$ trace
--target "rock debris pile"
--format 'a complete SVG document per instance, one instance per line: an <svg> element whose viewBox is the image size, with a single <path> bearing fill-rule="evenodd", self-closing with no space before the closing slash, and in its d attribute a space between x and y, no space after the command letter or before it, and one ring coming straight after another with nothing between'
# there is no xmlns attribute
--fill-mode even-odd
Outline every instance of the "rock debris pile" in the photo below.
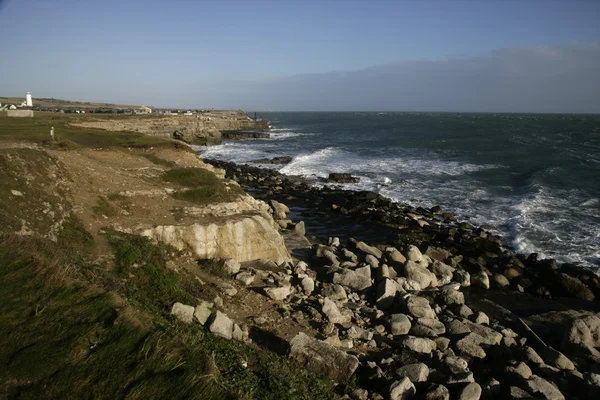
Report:
<svg viewBox="0 0 600 400"><path fill-rule="evenodd" d="M333 238L312 246L312 257L303 261L281 263L268 272L228 266L227 270L237 284L259 288L264 297L288 310L290 318L309 320L315 331L298 333L289 343L288 356L313 372L324 375L339 383L347 399L466 399L541 398L545 399L600 398L600 318L598 314L567 309L560 314L546 313L547 318L566 317L561 322L565 334L550 344L535 333L529 323L494 301L492 294L517 294L538 300L558 295L591 302L598 294L598 278L590 272L568 267L559 270L554 260L538 260L536 255L522 256L503 251L498 237L480 228L456 221L440 209L418 210L394 204L382 208L376 195L369 207L362 205L346 209L347 213L394 221L399 238L393 243L371 245L363 240ZM208 303L194 307L175 304L172 312L187 322L197 321L219 336L248 341L248 327L240 327L219 311L212 311ZM281 228L304 234L305 225L289 220L290 209L273 199L270 203L274 218ZM329 197L327 189L305 189L322 204L342 203L336 194ZM299 182L279 180L280 191ZM271 189L275 183L263 178ZM238 180L244 172L237 168Z"/></svg>

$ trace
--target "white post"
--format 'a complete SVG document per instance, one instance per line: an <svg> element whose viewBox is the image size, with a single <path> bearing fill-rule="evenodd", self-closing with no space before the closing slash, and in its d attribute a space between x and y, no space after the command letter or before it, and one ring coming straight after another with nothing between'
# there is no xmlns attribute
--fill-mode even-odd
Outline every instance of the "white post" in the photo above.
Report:
<svg viewBox="0 0 600 400"><path fill-rule="evenodd" d="M52 141L53 139L54 141L54 127L51 127L50 133Z"/></svg>

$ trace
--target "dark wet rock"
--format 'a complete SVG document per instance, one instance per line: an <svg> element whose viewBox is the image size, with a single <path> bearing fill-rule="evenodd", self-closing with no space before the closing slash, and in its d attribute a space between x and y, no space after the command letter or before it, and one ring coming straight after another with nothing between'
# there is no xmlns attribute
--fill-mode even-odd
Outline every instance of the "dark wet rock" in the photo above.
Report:
<svg viewBox="0 0 600 400"><path fill-rule="evenodd" d="M510 386L507 390L505 394L506 394L506 398L513 399L534 399L534 397L528 392L527 391L516 386Z"/></svg>
<svg viewBox="0 0 600 400"><path fill-rule="evenodd" d="M590 289L583 283L578 279L564 273L559 273L557 277L558 283L567 296L576 298L588 301L595 301L595 296L591 289Z"/></svg>
<svg viewBox="0 0 600 400"><path fill-rule="evenodd" d="M449 390L444 386L440 384L432 384L425 389L426 391L424 395L424 400L450 400L450 395Z"/></svg>
<svg viewBox="0 0 600 400"><path fill-rule="evenodd" d="M360 178L352 176L351 174L345 173L330 173L327 180L328 183L356 183L360 182Z"/></svg>
<svg viewBox="0 0 600 400"><path fill-rule="evenodd" d="M251 161L252 163L259 164L286 164L290 163L293 159L293 157L289 156L283 156L279 157L270 158L264 158L258 159Z"/></svg>

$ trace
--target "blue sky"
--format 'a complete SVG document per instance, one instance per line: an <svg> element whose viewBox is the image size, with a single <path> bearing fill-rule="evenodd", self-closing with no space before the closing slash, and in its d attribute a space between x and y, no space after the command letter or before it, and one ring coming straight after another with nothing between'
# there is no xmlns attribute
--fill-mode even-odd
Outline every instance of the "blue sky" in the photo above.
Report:
<svg viewBox="0 0 600 400"><path fill-rule="evenodd" d="M568 87L566 72L581 77L580 65L587 70L595 65L589 53L600 40L600 1L590 0L418 1L325 1L238 1L148 0L144 1L0 0L0 77L0 95L11 96L31 91L34 96L180 107L204 107L260 109L311 109L310 92L305 89L317 78L319 88L330 86L339 91L340 73L347 75L412 63L419 66L435 64L436 78L423 73L423 68L403 79L445 82L443 67L470 60L480 63L505 51L524 49L532 54L543 48L559 51L588 46L581 63L570 50L560 57L569 57L569 67L556 72ZM328 93L329 103L320 101L315 109L337 109L341 100L350 109L411 107L410 103L400 102L392 96L370 104L361 99L362 90L356 90L356 102L348 102L348 93ZM384 77L370 76L367 81L378 80L375 86L398 85L401 81L398 74L388 74ZM430 104L452 111L450 100L446 105L420 96L414 104L422 108ZM498 71L480 71L480 79L498 79ZM586 110L598 106L597 99L584 96ZM460 103L476 112L481 101ZM538 79L544 71L530 70L531 79ZM554 110L557 104L542 105L542 110ZM296 91L302 92L303 100L294 102ZM457 77L448 73L447 82ZM323 96L319 89L311 95ZM544 69L542 61L533 64ZM454 93L443 93L450 99ZM511 58L510 63L523 61ZM509 105L489 105L503 108Z"/></svg>

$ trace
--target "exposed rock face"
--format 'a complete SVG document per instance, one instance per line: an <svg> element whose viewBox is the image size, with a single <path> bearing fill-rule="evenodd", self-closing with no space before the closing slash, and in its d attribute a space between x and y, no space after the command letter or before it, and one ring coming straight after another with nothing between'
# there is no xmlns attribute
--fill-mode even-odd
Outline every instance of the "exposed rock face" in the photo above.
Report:
<svg viewBox="0 0 600 400"><path fill-rule="evenodd" d="M310 337L303 333L300 333L291 340L291 348L290 357L306 367L313 372L327 376L335 382L346 382L352 375L358 366L359 362L357 358L316 339Z"/></svg>
<svg viewBox="0 0 600 400"><path fill-rule="evenodd" d="M258 259L271 259L278 263L285 262L291 260L282 238L275 227L273 219L265 210L266 204L257 201L248 196L243 196L237 202L217 204L206 207L197 222L191 225L173 225L139 229L141 235L166 243L179 250L189 249L200 258L215 258L232 259L239 262L251 261Z"/></svg>
<svg viewBox="0 0 600 400"><path fill-rule="evenodd" d="M113 131L121 131L136 132L151 136L155 136L179 139L191 144L204 145L221 144L223 131L258 130L268 130L268 121L259 121L249 120L242 112L233 111L231 112L217 112L188 116L174 116L151 118L133 118L113 120L105 120L83 121L72 124L76 126L103 129Z"/></svg>

